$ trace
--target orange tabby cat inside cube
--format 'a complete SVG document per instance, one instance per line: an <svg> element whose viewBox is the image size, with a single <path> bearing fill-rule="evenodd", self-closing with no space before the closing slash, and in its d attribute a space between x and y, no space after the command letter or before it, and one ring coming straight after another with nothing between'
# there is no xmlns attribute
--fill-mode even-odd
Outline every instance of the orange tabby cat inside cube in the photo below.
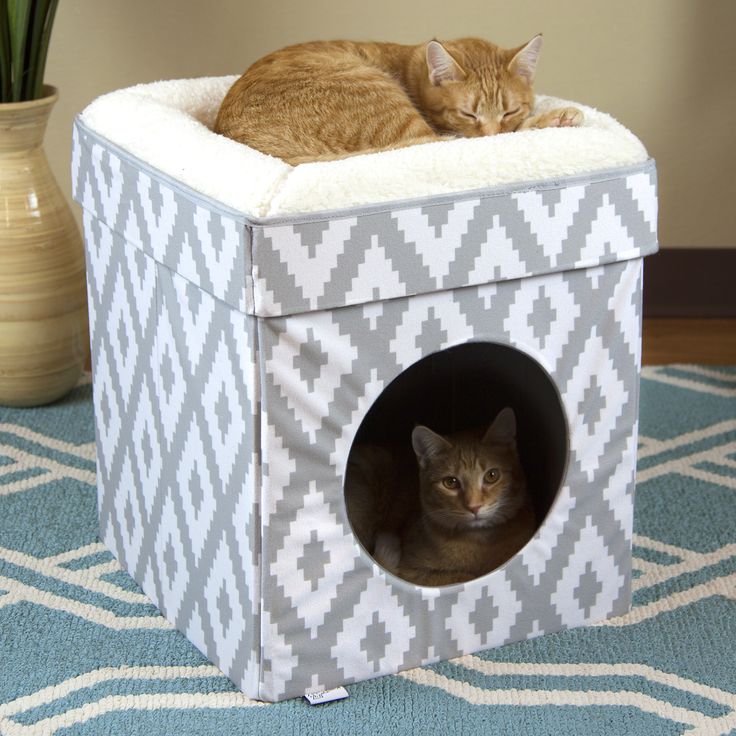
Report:
<svg viewBox="0 0 736 736"><path fill-rule="evenodd" d="M345 482L345 495L348 515L353 529L364 548L386 569L404 579L420 585L437 586L468 581L490 572L511 558L530 540L538 526L517 449L515 412L506 407L484 432L463 431L444 437L423 426L416 426L410 439L417 460L376 445L356 445L350 453Z"/></svg>
<svg viewBox="0 0 736 736"><path fill-rule="evenodd" d="M234 83L221 104L214 131L292 164L337 159L360 153L376 152L457 137L473 137L534 128L576 126L582 123L583 113L575 107L560 108L535 116L533 82L543 37L539 34L522 46L508 51L482 39L466 38L452 41L410 45L342 41L305 43L281 49L258 60Z"/></svg>

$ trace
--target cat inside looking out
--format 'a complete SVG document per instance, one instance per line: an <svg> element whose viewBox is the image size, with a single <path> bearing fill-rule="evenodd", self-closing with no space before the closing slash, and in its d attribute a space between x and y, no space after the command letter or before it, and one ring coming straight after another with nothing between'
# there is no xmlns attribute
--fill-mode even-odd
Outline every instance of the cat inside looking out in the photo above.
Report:
<svg viewBox="0 0 736 736"><path fill-rule="evenodd" d="M419 585L438 586L463 582L482 576L504 563L527 543L536 530L536 522L517 448L515 413L507 407L499 413L489 428L476 432L468 431L442 436L423 426L415 427L410 438L415 457L370 444L355 445L349 457L345 483L345 495L349 519L361 543L379 564L399 577Z"/></svg>
<svg viewBox="0 0 736 736"><path fill-rule="evenodd" d="M213 131L293 164L337 159L360 153L377 152L450 138L483 136L535 128L580 126L584 114L575 107L560 108L534 115L533 81L542 44L541 33L520 47L508 50L476 37L414 45L341 41L304 43L276 51L255 62L230 88L220 107Z"/></svg>

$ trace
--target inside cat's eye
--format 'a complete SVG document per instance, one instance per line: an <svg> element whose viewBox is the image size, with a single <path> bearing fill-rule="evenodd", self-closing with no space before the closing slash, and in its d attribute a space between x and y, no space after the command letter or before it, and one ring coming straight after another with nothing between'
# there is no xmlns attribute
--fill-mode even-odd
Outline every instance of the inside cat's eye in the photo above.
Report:
<svg viewBox="0 0 736 736"><path fill-rule="evenodd" d="M506 118L516 115L520 110L522 108L518 107L516 109L509 111L505 112L503 117Z"/></svg>
<svg viewBox="0 0 736 736"><path fill-rule="evenodd" d="M474 113L469 112L464 110L460 110L459 112L463 117L476 121L478 120L478 116Z"/></svg>
<svg viewBox="0 0 736 736"><path fill-rule="evenodd" d="M484 477L484 481L490 484L495 483L499 479L500 475L500 471L496 468L492 468L485 473Z"/></svg>
<svg viewBox="0 0 736 736"><path fill-rule="evenodd" d="M460 483L457 477L449 476L442 479L442 482L445 487L450 490L456 490L460 487Z"/></svg>

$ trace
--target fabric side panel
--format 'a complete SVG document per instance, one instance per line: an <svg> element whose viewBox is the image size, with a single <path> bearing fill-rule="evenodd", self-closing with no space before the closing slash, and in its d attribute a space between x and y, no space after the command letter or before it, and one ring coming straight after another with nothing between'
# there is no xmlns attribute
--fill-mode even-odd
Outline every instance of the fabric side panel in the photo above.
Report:
<svg viewBox="0 0 736 736"><path fill-rule="evenodd" d="M594 266L646 255L657 249L657 212L656 171L652 161L622 173L542 183L535 188L488 193L460 194L453 200L357 209L323 218L307 217L253 225L254 310L261 316L277 316L357 304Z"/></svg>
<svg viewBox="0 0 736 736"><path fill-rule="evenodd" d="M254 320L216 299L159 264L158 320L159 324L156 352L158 410L163 458L162 483L152 515L150 552L156 596L168 616L183 633L247 694L254 697L258 670L259 570L260 562L259 504L256 489L258 439Z"/></svg>
<svg viewBox="0 0 736 736"><path fill-rule="evenodd" d="M358 595L373 565L361 552L351 532L350 524L343 514L342 472L349 447L344 445L343 427L350 427L358 414L355 405L363 391L362 376L352 381L357 351L340 333L336 312L327 311L284 319L259 319L262 402L263 493L262 650L261 698L277 701L306 691L330 688L335 681L330 650L335 644L335 633L329 619L330 610L346 595L351 601Z"/></svg>
<svg viewBox="0 0 736 736"><path fill-rule="evenodd" d="M631 509L635 464L640 312L637 299L640 258L601 267L566 272L262 321L264 494L263 505L263 643L262 696L272 700L293 697L311 688L328 688L598 620L624 611L630 600ZM356 540L345 512L343 480L348 454L362 419L381 393L397 376L422 358L457 345L477 341L507 345L531 357L545 369L557 389L567 420L570 446L564 478L546 519L528 545L505 565L480 579L439 589L417 587L389 575L374 564Z"/></svg>
<svg viewBox="0 0 736 736"><path fill-rule="evenodd" d="M88 298L97 453L98 508L101 537L129 573L140 583L149 571L143 545L148 518L147 513L161 478L161 447L158 441L153 408L156 403L157 378L154 358L158 325L156 302L156 265L152 259L114 233L86 208L83 212L83 227L86 251Z"/></svg>
<svg viewBox="0 0 736 736"><path fill-rule="evenodd" d="M258 669L259 565L259 513L255 487L257 432L255 412L254 318L237 311L155 262L154 258L129 243L85 210L84 225L87 256L98 470L98 489L101 538L166 617L248 694L254 696Z"/></svg>
<svg viewBox="0 0 736 736"><path fill-rule="evenodd" d="M210 200L174 182L87 130L77 121L73 128L72 185L75 200L130 243L205 291L240 311L252 311L252 288L247 284L250 272L250 231L243 217L216 208Z"/></svg>

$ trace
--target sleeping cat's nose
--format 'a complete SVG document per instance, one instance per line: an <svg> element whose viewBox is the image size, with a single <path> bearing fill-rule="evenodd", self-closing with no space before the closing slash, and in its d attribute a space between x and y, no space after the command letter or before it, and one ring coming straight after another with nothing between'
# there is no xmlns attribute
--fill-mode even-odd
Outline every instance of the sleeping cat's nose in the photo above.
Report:
<svg viewBox="0 0 736 736"><path fill-rule="evenodd" d="M481 509L482 505L476 505L474 506L467 506L468 510L472 512L473 514L477 516L479 510Z"/></svg>

